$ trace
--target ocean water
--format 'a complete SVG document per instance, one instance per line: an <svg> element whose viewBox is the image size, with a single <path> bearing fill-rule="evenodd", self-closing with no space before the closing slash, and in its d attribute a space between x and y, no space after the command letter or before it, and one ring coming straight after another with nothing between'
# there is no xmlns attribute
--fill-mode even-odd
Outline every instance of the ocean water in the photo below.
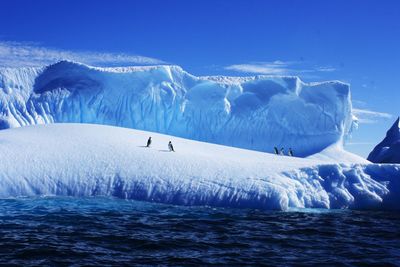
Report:
<svg viewBox="0 0 400 267"><path fill-rule="evenodd" d="M166 205L106 198L75 198L43 197L0 200L0 264L32 266L43 265L70 265L74 266L87 265L169 265L173 266L188 265L273 265L280 266L306 264L311 265L369 265L400 266L400 212L366 211L357 211L295 210L287 212L201 207L187 207Z"/></svg>

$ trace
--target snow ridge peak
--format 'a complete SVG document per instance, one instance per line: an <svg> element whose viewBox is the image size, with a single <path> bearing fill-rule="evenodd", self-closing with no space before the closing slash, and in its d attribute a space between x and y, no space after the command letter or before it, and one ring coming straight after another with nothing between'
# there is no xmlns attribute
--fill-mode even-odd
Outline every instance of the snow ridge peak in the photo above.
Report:
<svg viewBox="0 0 400 267"><path fill-rule="evenodd" d="M400 163L400 116L397 119L388 131L387 130L386 136L371 152L368 157L368 160L375 163Z"/></svg>
<svg viewBox="0 0 400 267"><path fill-rule="evenodd" d="M400 115L389 130L388 129L387 135L399 137L400 135Z"/></svg>

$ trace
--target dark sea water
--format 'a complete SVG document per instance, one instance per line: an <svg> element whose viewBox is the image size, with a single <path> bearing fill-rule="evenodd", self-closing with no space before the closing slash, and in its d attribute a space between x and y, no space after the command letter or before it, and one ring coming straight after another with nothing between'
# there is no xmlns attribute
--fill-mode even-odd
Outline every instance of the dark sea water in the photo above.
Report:
<svg viewBox="0 0 400 267"><path fill-rule="evenodd" d="M202 207L183 207L105 198L25 198L19 199L0 200L0 263L7 266L18 265L28 266L47 265L94 265L98 266L111 265L234 265L275 265L279 266L294 265L349 265L367 265L400 266L400 212L354 211L332 211L314 210L282 212Z"/></svg>

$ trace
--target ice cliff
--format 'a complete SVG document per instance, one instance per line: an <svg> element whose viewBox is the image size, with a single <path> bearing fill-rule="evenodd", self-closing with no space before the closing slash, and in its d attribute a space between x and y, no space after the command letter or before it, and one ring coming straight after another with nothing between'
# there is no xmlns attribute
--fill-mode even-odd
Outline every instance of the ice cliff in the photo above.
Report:
<svg viewBox="0 0 400 267"><path fill-rule="evenodd" d="M0 70L0 129L12 128L28 125L62 122L92 123L119 126L157 132L197 140L238 147L271 152L274 146L292 148L297 156L307 156L320 151L335 143L340 143L351 128L352 122L350 93L349 85L337 81L316 83L305 83L296 77L272 77L266 76L244 77L196 77L186 72L177 66L161 66L114 68L99 68L66 61L61 62L42 68L23 68L17 69L5 68Z"/></svg>
<svg viewBox="0 0 400 267"><path fill-rule="evenodd" d="M392 126L387 132L386 136L373 150L369 155L368 158L369 161L377 163L400 163L400 116Z"/></svg>

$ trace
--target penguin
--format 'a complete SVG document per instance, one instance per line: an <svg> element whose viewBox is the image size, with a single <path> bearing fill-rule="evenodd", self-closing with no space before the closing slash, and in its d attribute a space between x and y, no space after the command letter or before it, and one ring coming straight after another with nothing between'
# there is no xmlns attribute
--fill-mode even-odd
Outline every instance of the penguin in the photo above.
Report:
<svg viewBox="0 0 400 267"><path fill-rule="evenodd" d="M280 155L284 155L284 148L282 147L280 151Z"/></svg>
<svg viewBox="0 0 400 267"><path fill-rule="evenodd" d="M170 152L175 152L171 141L169 141L168 146Z"/></svg>
<svg viewBox="0 0 400 267"><path fill-rule="evenodd" d="M150 146L152 142L152 137L149 137L147 141L147 143L146 147L150 147Z"/></svg>
<svg viewBox="0 0 400 267"><path fill-rule="evenodd" d="M292 157L293 156L293 152L291 148L289 148L288 153L288 155Z"/></svg>
<svg viewBox="0 0 400 267"><path fill-rule="evenodd" d="M274 152L277 156L279 153L278 148L276 147L274 147Z"/></svg>

